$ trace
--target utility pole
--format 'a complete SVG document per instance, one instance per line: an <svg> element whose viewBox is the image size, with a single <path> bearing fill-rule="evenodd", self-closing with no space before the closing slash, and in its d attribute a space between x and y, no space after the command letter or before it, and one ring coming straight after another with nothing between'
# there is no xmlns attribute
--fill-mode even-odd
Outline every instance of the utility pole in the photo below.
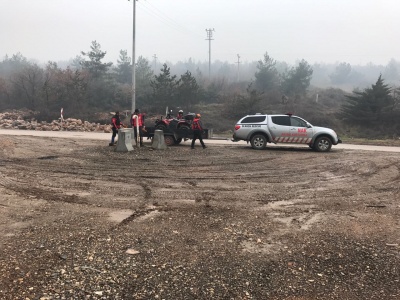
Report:
<svg viewBox="0 0 400 300"><path fill-rule="evenodd" d="M136 90L135 67L136 63L135 58L135 35L136 27L135 29L136 21L136 1L139 1L137 0L133 0L133 37L132 56L132 101L131 114L132 112L132 115L135 110ZM129 1L131 0L127 0Z"/></svg>
<svg viewBox="0 0 400 300"><path fill-rule="evenodd" d="M207 39L205 39L209 41L209 78L210 80L211 68L211 40L213 40L212 38L214 30L215 32L214 28L212 29L206 29L207 35Z"/></svg>
<svg viewBox="0 0 400 300"><path fill-rule="evenodd" d="M239 82L239 66L241 62L240 61L240 56L241 55L237 54L237 59L238 57L237 64L237 82Z"/></svg>
<svg viewBox="0 0 400 300"><path fill-rule="evenodd" d="M153 55L154 61L154 74L156 72L157 58L156 54Z"/></svg>

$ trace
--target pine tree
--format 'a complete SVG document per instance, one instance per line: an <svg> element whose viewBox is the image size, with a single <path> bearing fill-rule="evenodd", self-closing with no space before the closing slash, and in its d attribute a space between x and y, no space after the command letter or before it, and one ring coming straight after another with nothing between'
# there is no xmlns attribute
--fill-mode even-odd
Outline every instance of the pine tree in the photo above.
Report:
<svg viewBox="0 0 400 300"><path fill-rule="evenodd" d="M135 68L136 88L136 95L139 106L147 105L149 101L148 100L152 92L151 81L154 75L153 71L148 60L141 56L139 56L137 60Z"/></svg>
<svg viewBox="0 0 400 300"><path fill-rule="evenodd" d="M155 80L151 81L151 86L153 90L153 106L158 108L167 106L173 101L177 91L177 87L179 83L176 79L176 75L171 76L170 69L166 64L164 64L160 74L154 76Z"/></svg>
<svg viewBox="0 0 400 300"><path fill-rule="evenodd" d="M179 87L178 85L178 95L179 103L176 103L177 106L180 106L185 107L186 111L188 111L191 109L192 105L197 103L199 98L199 86L197 83L196 79L192 76L191 72L187 71L185 74L181 75Z"/></svg>
<svg viewBox="0 0 400 300"><path fill-rule="evenodd" d="M117 66L115 69L117 76L117 81L124 84L127 83L131 83L132 81L132 74L131 59L127 54L127 50L120 50L120 53L119 58L117 61Z"/></svg>
<svg viewBox="0 0 400 300"><path fill-rule="evenodd" d="M352 95L346 96L347 102L342 107L341 112L341 116L349 123L366 126L372 126L385 123L387 115L390 115L395 103L391 93L391 89L384 81L381 74L377 81L371 88L367 88L363 91L354 91Z"/></svg>
<svg viewBox="0 0 400 300"><path fill-rule="evenodd" d="M311 66L303 59L296 68L292 68L288 73L283 75L282 88L283 92L288 95L296 95L296 96L305 94L307 90L310 85L310 82L312 78L313 70Z"/></svg>
<svg viewBox="0 0 400 300"><path fill-rule="evenodd" d="M276 61L271 58L266 52L264 55L264 59L259 61L257 67L258 71L255 74L255 87L261 91L265 91L277 88L279 83L279 77L278 72L276 68Z"/></svg>
<svg viewBox="0 0 400 300"><path fill-rule="evenodd" d="M105 56L107 52L103 51L101 51L101 45L95 41L92 41L92 45L90 46L91 50L92 51L86 52L81 52L82 56L87 56L89 60L84 60L80 63L84 69L87 69L93 78L98 78L107 73L107 72L109 68L112 64L111 62L107 63L103 63L102 60Z"/></svg>

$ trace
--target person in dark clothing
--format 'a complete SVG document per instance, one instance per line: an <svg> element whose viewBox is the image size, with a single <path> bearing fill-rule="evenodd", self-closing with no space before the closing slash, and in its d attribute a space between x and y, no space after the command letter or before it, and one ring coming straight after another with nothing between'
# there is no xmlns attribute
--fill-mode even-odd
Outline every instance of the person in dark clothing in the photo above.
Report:
<svg viewBox="0 0 400 300"><path fill-rule="evenodd" d="M203 141L202 136L203 127L202 124L201 119L200 121L201 116L200 114L196 114L195 118L194 118L192 123L193 137L191 145L191 149L194 149L194 146L196 139L200 139L199 140L204 150L206 147L206 146Z"/></svg>
<svg viewBox="0 0 400 300"><path fill-rule="evenodd" d="M135 110L131 117L131 125L134 130L134 135L136 142L137 140L137 132L136 127L138 126L140 145L141 146L143 146L143 132L145 129L144 123L145 119L145 114L141 113L139 109L135 109Z"/></svg>
<svg viewBox="0 0 400 300"><path fill-rule="evenodd" d="M120 116L118 110L114 115L111 120L112 126L112 136L111 141L109 144L109 146L113 146L115 143L115 138L119 129L123 126L120 120Z"/></svg>

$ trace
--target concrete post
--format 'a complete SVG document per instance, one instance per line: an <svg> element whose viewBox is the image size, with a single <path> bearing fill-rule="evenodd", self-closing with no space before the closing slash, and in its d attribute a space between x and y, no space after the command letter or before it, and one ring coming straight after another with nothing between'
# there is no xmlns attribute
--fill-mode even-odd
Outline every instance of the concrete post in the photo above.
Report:
<svg viewBox="0 0 400 300"><path fill-rule="evenodd" d="M115 149L116 152L126 152L133 151L132 140L133 133L133 129L127 128L120 128L118 131L118 138L117 145Z"/></svg>
<svg viewBox="0 0 400 300"><path fill-rule="evenodd" d="M167 145L165 144L164 135L163 131L161 130L155 130L152 143L152 148L155 149L167 149Z"/></svg>

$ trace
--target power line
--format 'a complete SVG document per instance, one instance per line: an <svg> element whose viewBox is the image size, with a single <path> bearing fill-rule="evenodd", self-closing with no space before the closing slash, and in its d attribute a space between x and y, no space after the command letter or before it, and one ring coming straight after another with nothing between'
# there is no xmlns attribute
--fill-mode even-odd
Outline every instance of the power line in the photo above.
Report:
<svg viewBox="0 0 400 300"><path fill-rule="evenodd" d="M171 18L169 17L157 8L152 4L146 0L138 2L138 3L140 7L144 12L153 17L162 23L166 25L175 30L185 34L196 35L200 37L200 35L191 31L187 27L183 26Z"/></svg>
<svg viewBox="0 0 400 300"><path fill-rule="evenodd" d="M185 30L190 31L185 27L178 23L174 20L165 14L156 7L150 2L147 1L147 0L143 0L152 7L158 12L157 14L163 18L174 24L179 27L180 27Z"/></svg>

